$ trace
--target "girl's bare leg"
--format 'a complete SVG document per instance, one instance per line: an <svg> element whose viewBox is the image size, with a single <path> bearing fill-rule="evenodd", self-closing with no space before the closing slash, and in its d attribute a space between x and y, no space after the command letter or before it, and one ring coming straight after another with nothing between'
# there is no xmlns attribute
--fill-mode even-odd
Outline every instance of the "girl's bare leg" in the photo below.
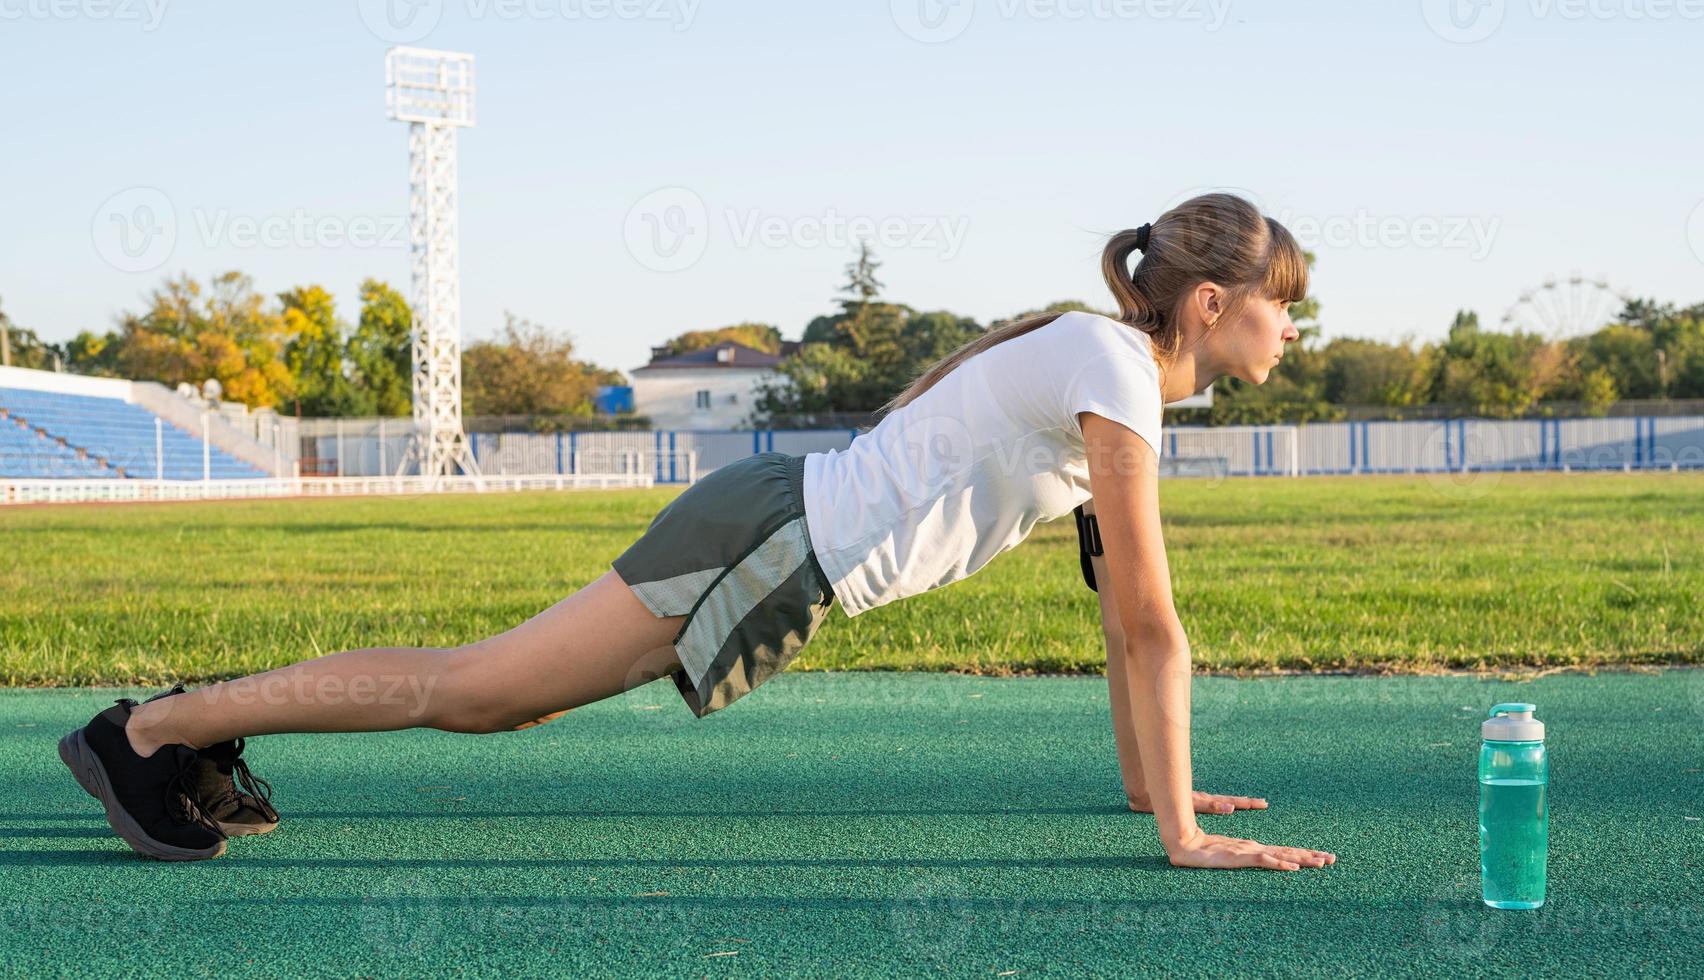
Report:
<svg viewBox="0 0 1704 980"><path fill-rule="evenodd" d="M458 648L373 648L333 654L147 703L132 712L127 730L136 752L149 756L161 745L179 743L198 748L239 737L290 732L380 731L420 727L476 733L511 730L547 720L568 709L610 697L681 669L672 641L685 617L656 617L612 570L572 595L508 632Z"/></svg>

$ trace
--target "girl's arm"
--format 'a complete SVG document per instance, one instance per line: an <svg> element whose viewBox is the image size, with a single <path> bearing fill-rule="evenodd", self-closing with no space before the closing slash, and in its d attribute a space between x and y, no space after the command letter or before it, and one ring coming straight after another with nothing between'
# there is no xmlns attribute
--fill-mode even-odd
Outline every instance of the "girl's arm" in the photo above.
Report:
<svg viewBox="0 0 1704 980"><path fill-rule="evenodd" d="M1335 860L1327 853L1206 834L1196 825L1189 743L1190 648L1173 604L1158 508L1158 461L1152 448L1130 429L1090 412L1080 413L1105 565L1097 567L1097 583L1102 594L1110 593L1121 635L1131 721L1144 783L1164 847L1173 865L1199 867L1262 867L1295 871L1302 866L1322 866ZM1099 567L1105 567L1107 579L1098 579Z"/></svg>
<svg viewBox="0 0 1704 980"><path fill-rule="evenodd" d="M1112 589L1108 587L1098 591L1106 649L1110 702L1118 759L1129 808L1137 812L1153 812L1151 797L1148 793L1139 751L1139 741L1131 708L1130 678L1124 634L1120 626ZM1195 813L1230 813L1237 809L1266 809L1266 799L1195 792L1191 796ZM1110 582L1105 556L1101 554L1090 558L1097 583ZM1093 516L1096 508L1092 499L1083 505L1084 514Z"/></svg>

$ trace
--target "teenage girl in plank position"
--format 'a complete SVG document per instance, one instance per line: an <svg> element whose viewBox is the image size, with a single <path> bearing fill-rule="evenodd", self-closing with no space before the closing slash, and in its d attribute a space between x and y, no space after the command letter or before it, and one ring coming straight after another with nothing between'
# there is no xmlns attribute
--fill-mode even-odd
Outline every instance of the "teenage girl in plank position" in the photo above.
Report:
<svg viewBox="0 0 1704 980"><path fill-rule="evenodd" d="M1294 870L1334 863L1332 853L1205 833L1195 815L1267 806L1263 799L1195 792L1190 761L1190 649L1173 602L1159 514L1157 481L1162 405L1201 390L1223 374L1262 384L1297 334L1287 311L1307 290L1306 258L1289 232L1239 197L1215 194L1193 198L1142 227L1113 235L1103 251L1102 271L1119 307L1117 319L1081 312L1039 315L991 330L931 367L885 407L881 421L843 452L756 455L712 472L659 511L645 534L589 585L507 632L453 649L376 648L339 653L188 692L175 688L140 704L125 698L61 740L60 754L82 786L104 804L111 827L143 855L180 861L217 857L231 835L270 831L277 823L266 786L241 761L242 738L275 733L379 731L421 727L476 734L521 729L667 675L699 718L725 707L783 669L815 632L837 599L849 616L965 578L1022 541L1036 524L1076 511L1080 527L1097 524L1099 547L1083 549L1102 607L1117 750L1129 806L1152 814L1173 865Z"/></svg>

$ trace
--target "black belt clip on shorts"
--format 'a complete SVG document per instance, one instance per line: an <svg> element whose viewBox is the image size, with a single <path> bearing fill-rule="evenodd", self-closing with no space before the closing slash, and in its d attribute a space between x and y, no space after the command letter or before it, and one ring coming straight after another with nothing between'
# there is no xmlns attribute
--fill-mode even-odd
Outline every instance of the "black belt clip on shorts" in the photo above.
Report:
<svg viewBox="0 0 1704 980"><path fill-rule="evenodd" d="M1083 506L1078 506L1074 511L1080 547L1080 562L1086 584L1091 590L1098 591L1091 558L1104 555L1097 519L1094 515L1085 513Z"/></svg>

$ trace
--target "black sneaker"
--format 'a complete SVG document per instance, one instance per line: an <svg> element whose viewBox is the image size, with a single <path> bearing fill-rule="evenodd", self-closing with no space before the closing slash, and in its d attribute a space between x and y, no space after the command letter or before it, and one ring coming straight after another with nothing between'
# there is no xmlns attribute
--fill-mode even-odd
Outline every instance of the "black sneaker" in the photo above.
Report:
<svg viewBox="0 0 1704 980"><path fill-rule="evenodd" d="M277 811L270 805L271 785L252 773L240 756L244 746L242 738L209 746L200 751L196 787L196 800L213 818L228 837L264 834L276 828L280 819Z"/></svg>
<svg viewBox="0 0 1704 980"><path fill-rule="evenodd" d="M104 805L109 826L139 854L162 860L201 860L221 856L226 850L226 835L189 795L195 782L199 757L195 750L180 744L164 745L148 758L141 757L132 749L124 727L137 702L126 697L93 718L87 725L68 734L59 743L59 755L81 786Z"/></svg>
<svg viewBox="0 0 1704 980"><path fill-rule="evenodd" d="M277 828L280 817L270 803L271 785L254 774L240 757L244 746L242 738L210 745L200 750L196 778L191 796L205 812L211 816L225 834L230 837L262 834ZM169 690L148 698L148 702L186 692L181 682Z"/></svg>

